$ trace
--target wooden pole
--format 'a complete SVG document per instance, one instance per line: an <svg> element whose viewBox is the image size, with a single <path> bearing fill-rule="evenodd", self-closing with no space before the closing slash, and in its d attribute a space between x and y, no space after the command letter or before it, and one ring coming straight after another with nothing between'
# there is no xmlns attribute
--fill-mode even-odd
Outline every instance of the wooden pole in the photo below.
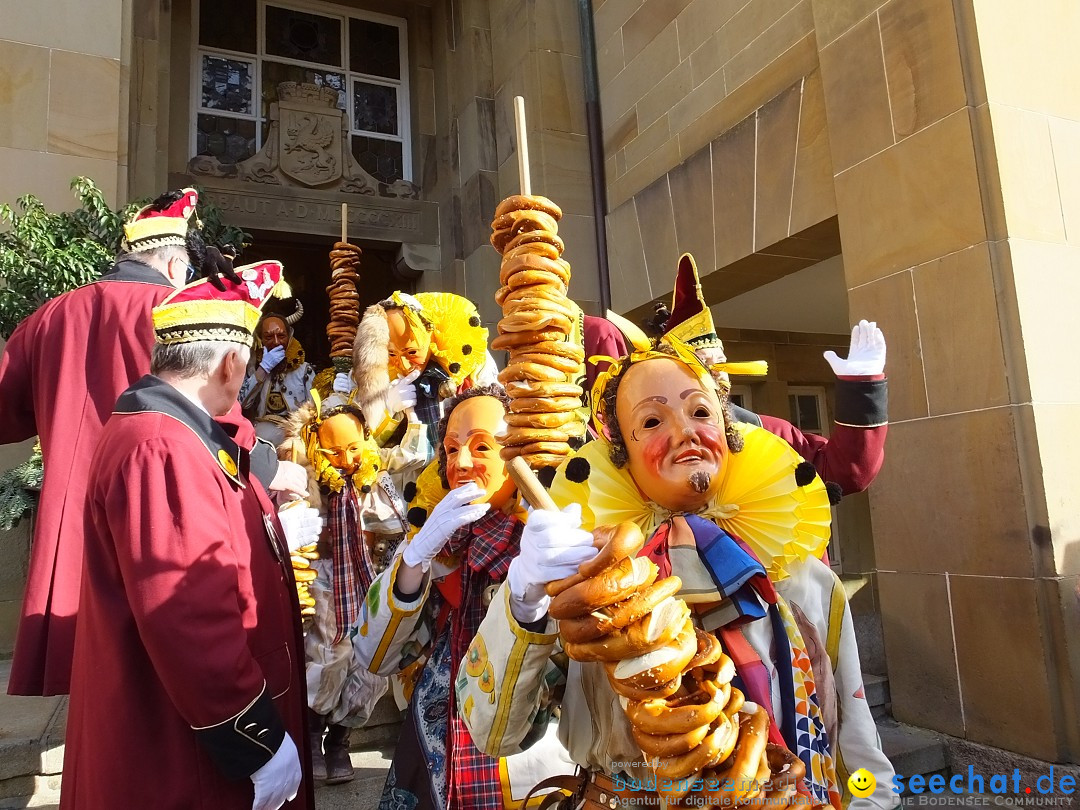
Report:
<svg viewBox="0 0 1080 810"><path fill-rule="evenodd" d="M525 99L521 96L516 96L514 99L518 165L519 171L520 191L521 195L531 195L531 180L526 127L525 106Z"/></svg>
<svg viewBox="0 0 1080 810"><path fill-rule="evenodd" d="M522 457L516 456L507 465L509 475L514 482L523 498L535 509L554 511L559 511L557 506L531 469Z"/></svg>
<svg viewBox="0 0 1080 810"><path fill-rule="evenodd" d="M347 243L348 215L348 205L344 201L341 205L341 243Z"/></svg>

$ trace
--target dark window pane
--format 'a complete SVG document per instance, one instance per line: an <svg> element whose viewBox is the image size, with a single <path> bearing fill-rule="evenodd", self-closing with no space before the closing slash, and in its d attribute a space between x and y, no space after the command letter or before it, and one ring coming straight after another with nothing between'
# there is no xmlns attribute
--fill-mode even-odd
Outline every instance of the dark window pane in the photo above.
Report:
<svg viewBox="0 0 1080 810"><path fill-rule="evenodd" d="M343 73L325 72L310 68L268 61L262 62L261 117L267 118L270 104L277 101L277 86L284 82L306 83L330 87L338 91L338 108L346 110L346 85Z"/></svg>
<svg viewBox="0 0 1080 810"><path fill-rule="evenodd" d="M366 171L381 182L390 183L403 178L402 143L364 136L354 135L352 139L352 151L355 158Z"/></svg>
<svg viewBox="0 0 1080 810"><path fill-rule="evenodd" d="M789 395L789 406L793 424L804 432L821 433L821 416L819 412L817 397L811 394Z"/></svg>
<svg viewBox="0 0 1080 810"><path fill-rule="evenodd" d="M211 155L217 158L221 163L230 164L242 161L255 154L255 122L204 114L197 116L197 136L196 155Z"/></svg>
<svg viewBox="0 0 1080 810"><path fill-rule="evenodd" d="M398 135L398 111L397 88L360 81L354 81L354 129L364 131Z"/></svg>
<svg viewBox="0 0 1080 810"><path fill-rule="evenodd" d="M253 66L249 63L215 56L203 55L202 62L200 104L202 108L237 113L252 114L252 100Z"/></svg>
<svg viewBox="0 0 1080 810"><path fill-rule="evenodd" d="M199 22L199 43L204 46L254 54L256 50L257 25L256 20L256 0L204 0L200 5Z"/></svg>
<svg viewBox="0 0 1080 810"><path fill-rule="evenodd" d="M400 29L396 26L352 18L350 22L350 70L372 75L396 79L401 79L400 50L399 40Z"/></svg>
<svg viewBox="0 0 1080 810"><path fill-rule="evenodd" d="M266 10L266 53L305 61L341 67L341 25L339 20L305 12L291 10L267 5Z"/></svg>
<svg viewBox="0 0 1080 810"><path fill-rule="evenodd" d="M745 407L744 402L744 395L742 394L731 393L729 396L730 401L734 406L741 407Z"/></svg>

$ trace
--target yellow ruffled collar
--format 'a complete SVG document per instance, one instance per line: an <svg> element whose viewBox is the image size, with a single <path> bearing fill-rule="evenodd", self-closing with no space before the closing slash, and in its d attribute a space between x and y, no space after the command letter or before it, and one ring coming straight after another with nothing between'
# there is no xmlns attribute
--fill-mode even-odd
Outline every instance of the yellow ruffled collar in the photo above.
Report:
<svg viewBox="0 0 1080 810"><path fill-rule="evenodd" d="M774 580L787 578L786 566L823 553L830 537L831 509L825 487L819 477L802 488L795 483L794 470L803 460L784 440L755 425L736 424L745 441L743 451L730 454L723 482L715 498L698 513L745 541L757 555ZM560 507L573 501L581 504L584 529L628 521L636 523L647 537L674 514L645 498L626 470L617 468L610 460L610 444L602 439L585 444L574 457L584 459L590 465L587 480L577 483L566 478L567 461L559 467L551 488L551 496Z"/></svg>

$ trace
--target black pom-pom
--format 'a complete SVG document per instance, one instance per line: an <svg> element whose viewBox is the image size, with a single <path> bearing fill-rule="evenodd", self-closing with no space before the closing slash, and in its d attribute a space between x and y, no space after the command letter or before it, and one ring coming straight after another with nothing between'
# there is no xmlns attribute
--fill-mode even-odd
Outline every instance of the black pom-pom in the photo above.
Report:
<svg viewBox="0 0 1080 810"><path fill-rule="evenodd" d="M461 364L456 362L449 365L448 370L452 374L457 374L461 369Z"/></svg>
<svg viewBox="0 0 1080 810"><path fill-rule="evenodd" d="M473 346L466 344L462 346L461 351L463 355L467 356L471 354L473 350Z"/></svg>
<svg viewBox="0 0 1080 810"><path fill-rule="evenodd" d="M815 467L810 462L804 461L799 463L795 470L795 480L797 485L801 487L810 484L814 479L817 473Z"/></svg>
<svg viewBox="0 0 1080 810"><path fill-rule="evenodd" d="M415 498L417 490L415 482L408 482L405 486L402 495L406 503L410 502Z"/></svg>
<svg viewBox="0 0 1080 810"><path fill-rule="evenodd" d="M476 327L480 326L481 320L476 314L470 317L468 322L470 327Z"/></svg>
<svg viewBox="0 0 1080 810"><path fill-rule="evenodd" d="M585 437L579 436L575 436L569 438L567 442L569 447L575 451L581 448L586 442Z"/></svg>
<svg viewBox="0 0 1080 810"><path fill-rule="evenodd" d="M365 494L369 494L371 490L371 486L366 484L361 487L361 492Z"/></svg>
<svg viewBox="0 0 1080 810"><path fill-rule="evenodd" d="M540 469L537 473L537 478L545 488L550 488L554 479L556 471L556 468L551 466L547 466Z"/></svg>
<svg viewBox="0 0 1080 810"><path fill-rule="evenodd" d="M842 489L838 483L834 482L827 482L825 486L828 496L830 504L834 506L839 504L841 502L843 495Z"/></svg>
<svg viewBox="0 0 1080 810"><path fill-rule="evenodd" d="M565 470L565 474L568 480L575 483L582 483L588 479L591 472L591 467L589 463L586 459L579 457L573 457L567 464Z"/></svg>
<svg viewBox="0 0 1080 810"><path fill-rule="evenodd" d="M426 510L420 507L413 507L408 511L407 516L410 524L418 528L422 528L426 521L428 514Z"/></svg>

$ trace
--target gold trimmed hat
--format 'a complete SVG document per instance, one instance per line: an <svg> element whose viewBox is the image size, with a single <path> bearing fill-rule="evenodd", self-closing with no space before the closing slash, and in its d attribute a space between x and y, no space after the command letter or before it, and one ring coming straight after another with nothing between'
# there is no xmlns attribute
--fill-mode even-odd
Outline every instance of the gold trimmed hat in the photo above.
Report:
<svg viewBox="0 0 1080 810"><path fill-rule="evenodd" d="M225 341L250 346L264 306L272 296L282 298L292 296L291 290L283 278L283 265L275 260L238 267L235 272L242 279L240 284L227 283L225 291L221 291L204 278L175 291L152 310L156 341L163 344L177 344L201 341Z"/></svg>
<svg viewBox="0 0 1080 810"><path fill-rule="evenodd" d="M722 341L717 336L710 310L704 299L694 258L691 254L685 253L680 257L676 278L670 316L665 326L665 335L671 335L695 348L717 348L723 351Z"/></svg>
<svg viewBox="0 0 1080 810"><path fill-rule="evenodd" d="M124 226L123 249L132 252L140 252L168 246L185 247L188 230L198 202L198 193L193 188L186 188L182 190L180 199L161 210L153 210L150 205L140 209Z"/></svg>

